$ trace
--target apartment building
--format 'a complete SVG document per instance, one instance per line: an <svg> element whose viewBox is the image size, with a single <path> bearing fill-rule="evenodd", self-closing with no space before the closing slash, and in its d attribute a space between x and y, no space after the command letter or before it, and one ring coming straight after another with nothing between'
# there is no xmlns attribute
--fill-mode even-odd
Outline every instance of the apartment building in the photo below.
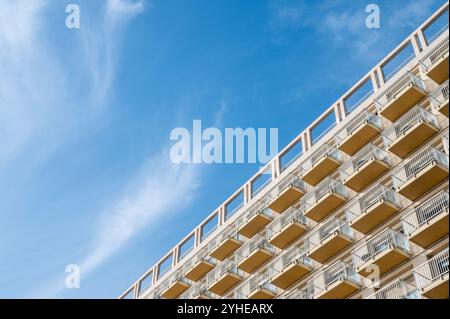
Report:
<svg viewBox="0 0 450 319"><path fill-rule="evenodd" d="M120 298L178 298L183 299L240 298L336 299L355 298L366 299L449 298L449 255L448 244L449 222L449 118L449 92L448 83L449 37L448 22L441 28L435 27L448 10L447 2L289 144L269 163L249 180L130 287ZM331 118L333 124L318 132Z"/></svg>

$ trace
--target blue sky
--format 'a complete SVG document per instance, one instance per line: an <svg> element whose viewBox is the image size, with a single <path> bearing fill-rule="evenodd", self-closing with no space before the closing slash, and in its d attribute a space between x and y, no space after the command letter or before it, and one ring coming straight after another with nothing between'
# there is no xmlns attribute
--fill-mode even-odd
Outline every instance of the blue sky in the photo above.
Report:
<svg viewBox="0 0 450 319"><path fill-rule="evenodd" d="M191 127L193 119L200 119L205 126L230 127L279 128L279 146L284 146L442 4L443 0L337 1L261 1L85 0L0 0L0 297L115 298L122 292L232 193L258 169L257 164L172 165L168 156L170 131L176 127ZM376 2L381 8L381 30L364 28L365 6ZM81 287L77 290L64 288L65 268L68 263L81 265ZM81 29L71 31L65 27L65 6L70 3L79 4L81 12Z"/></svg>

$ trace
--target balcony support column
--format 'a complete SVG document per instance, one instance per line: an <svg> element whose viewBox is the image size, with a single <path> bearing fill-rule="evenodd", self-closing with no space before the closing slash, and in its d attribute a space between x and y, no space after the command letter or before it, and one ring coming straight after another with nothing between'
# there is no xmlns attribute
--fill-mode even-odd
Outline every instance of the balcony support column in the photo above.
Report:
<svg viewBox="0 0 450 319"><path fill-rule="evenodd" d="M410 42L413 48L415 56L419 56L422 50L420 44L417 40L418 40L415 35L414 33L410 38Z"/></svg>
<svg viewBox="0 0 450 319"><path fill-rule="evenodd" d="M421 29L416 32L421 47L423 51L424 50L428 47L428 44L425 37L424 33L422 29Z"/></svg>
<svg viewBox="0 0 450 319"><path fill-rule="evenodd" d="M378 77L377 76L379 83L380 87L381 87L385 84L384 75L383 71L382 70L381 65L378 65L375 70L376 73Z"/></svg>

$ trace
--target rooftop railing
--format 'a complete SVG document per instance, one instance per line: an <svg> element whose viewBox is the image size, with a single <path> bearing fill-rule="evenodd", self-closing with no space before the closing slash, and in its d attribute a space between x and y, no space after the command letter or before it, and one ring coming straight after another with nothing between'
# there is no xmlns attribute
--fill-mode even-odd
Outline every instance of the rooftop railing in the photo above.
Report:
<svg viewBox="0 0 450 319"><path fill-rule="evenodd" d="M443 212L448 211L449 207L449 195L448 191L443 191L426 201L406 215L402 219L403 228L407 236L411 234L436 216Z"/></svg>
<svg viewBox="0 0 450 319"><path fill-rule="evenodd" d="M397 192L383 185L379 184L362 194L354 201L350 204L346 210L346 218L348 221L352 221L361 215L377 203L384 200L400 208L402 205L400 197Z"/></svg>
<svg viewBox="0 0 450 319"><path fill-rule="evenodd" d="M350 194L348 188L341 182L337 180L330 177L327 177L303 197L300 202L301 204L301 209L306 210L315 205L321 198L330 193L335 193L344 197L348 198Z"/></svg>
<svg viewBox="0 0 450 319"><path fill-rule="evenodd" d="M415 286L403 280L397 280L379 290L373 294L367 297L366 299L420 299L420 295L417 290Z"/></svg>
<svg viewBox="0 0 450 319"><path fill-rule="evenodd" d="M356 154L347 162L342 165L339 171L344 179L348 178L350 176L357 171L369 161L373 159L382 161L389 165L391 164L391 161L388 152L372 144L368 144Z"/></svg>
<svg viewBox="0 0 450 319"><path fill-rule="evenodd" d="M352 254L355 267L360 267L365 263L372 258L385 251L392 248L399 248L409 253L410 249L408 240L405 235L399 232L392 229L388 228L366 242L354 250Z"/></svg>
<svg viewBox="0 0 450 319"><path fill-rule="evenodd" d="M366 110L362 110L345 125L342 128L335 136L337 142L340 143L353 134L361 125L365 123L369 123L376 127L381 129L382 122L380 117Z"/></svg>
<svg viewBox="0 0 450 319"><path fill-rule="evenodd" d="M423 264L419 266L415 269L413 273L417 284L417 288L422 289L432 283L436 280L449 273L449 252L448 248L447 248Z"/></svg>
<svg viewBox="0 0 450 319"><path fill-rule="evenodd" d="M418 77L410 72L407 72L396 80L377 96L375 100L376 109L381 110L385 106L391 102L397 95L399 93L408 87L408 86L413 85L425 91L425 86L423 81Z"/></svg>
<svg viewBox="0 0 450 319"><path fill-rule="evenodd" d="M399 188L406 183L417 174L429 165L433 163L437 163L443 166L448 168L449 159L444 153L432 147L427 148L411 158L410 160L401 166L392 173L394 187Z"/></svg>
<svg viewBox="0 0 450 319"><path fill-rule="evenodd" d="M427 70L431 68L435 63L437 61L446 53L449 51L449 38L448 36L444 39L420 60L421 68L423 72L427 72ZM448 31L448 27L447 25L447 29Z"/></svg>
<svg viewBox="0 0 450 319"><path fill-rule="evenodd" d="M382 136L384 144L388 147L396 141L400 137L412 127L417 124L423 122L428 123L437 128L439 127L435 116L431 113L427 111L419 105L417 105L401 117L392 125L384 131L382 132Z"/></svg>

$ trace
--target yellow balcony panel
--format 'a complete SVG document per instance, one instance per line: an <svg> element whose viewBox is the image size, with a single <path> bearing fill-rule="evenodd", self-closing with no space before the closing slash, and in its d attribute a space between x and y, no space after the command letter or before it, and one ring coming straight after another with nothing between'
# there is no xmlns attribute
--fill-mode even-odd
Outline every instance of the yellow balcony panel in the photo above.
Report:
<svg viewBox="0 0 450 319"><path fill-rule="evenodd" d="M206 260L201 260L193 266L185 275L185 277L191 280L196 282L203 278L203 277L215 267L215 265L210 262Z"/></svg>
<svg viewBox="0 0 450 319"><path fill-rule="evenodd" d="M346 198L343 196L333 192L329 192L329 193L320 198L315 204L308 208L305 212L305 216L317 222L319 222L330 214L336 209L346 202Z"/></svg>
<svg viewBox="0 0 450 319"><path fill-rule="evenodd" d="M329 156L325 156L316 163L316 164L305 172L302 176L303 180L311 185L315 186L326 177L336 169L338 168L341 163L337 160Z"/></svg>
<svg viewBox="0 0 450 319"><path fill-rule="evenodd" d="M426 69L424 73L430 78L436 82L440 84L442 83L449 78L449 54L448 49L447 51L440 56L441 57L435 57L437 58L434 63L433 65Z"/></svg>
<svg viewBox="0 0 450 319"><path fill-rule="evenodd" d="M370 258L363 264L357 268L358 273L363 276L367 276L373 273L373 266L378 266L381 275L382 275L389 271L398 266L410 258L410 254L402 249L391 245L390 247L375 255Z"/></svg>
<svg viewBox="0 0 450 319"><path fill-rule="evenodd" d="M213 249L210 255L211 256L218 260L223 261L239 248L242 246L242 243L238 240L234 238L230 237L221 242L215 249Z"/></svg>
<svg viewBox="0 0 450 319"><path fill-rule="evenodd" d="M258 213L251 217L249 220L245 221L243 225L239 228L238 233L248 238L252 238L255 235L272 221L272 218L267 215Z"/></svg>
<svg viewBox="0 0 450 319"><path fill-rule="evenodd" d="M372 124L368 121L364 121L360 126L349 135L339 144L338 148L349 155L353 155L359 151L363 147L366 145L382 131L379 128Z"/></svg>
<svg viewBox="0 0 450 319"><path fill-rule="evenodd" d="M272 299L274 298L276 294L272 291L263 287L259 287L254 290L248 295L248 299Z"/></svg>
<svg viewBox="0 0 450 319"><path fill-rule="evenodd" d="M305 265L301 263L290 263L283 271L279 273L272 278L271 279L271 283L282 289L286 289L302 278L307 275L312 271L312 267Z"/></svg>
<svg viewBox="0 0 450 319"><path fill-rule="evenodd" d="M309 251L308 256L322 264L336 255L349 246L353 243L353 239L346 235L336 231L321 242L321 244L315 247Z"/></svg>
<svg viewBox="0 0 450 319"><path fill-rule="evenodd" d="M445 211L435 216L431 219L426 222L422 225L416 230L409 235L409 240L422 247L425 248L443 238L449 234L449 211L447 208Z"/></svg>
<svg viewBox="0 0 450 319"><path fill-rule="evenodd" d="M294 220L293 222L289 223L282 228L278 233L276 233L269 238L269 243L279 248L283 249L304 234L308 230L307 226Z"/></svg>
<svg viewBox="0 0 450 319"><path fill-rule="evenodd" d="M448 299L449 297L449 275L448 273L443 275L439 278L434 280L433 282L421 289L421 295L431 299Z"/></svg>
<svg viewBox="0 0 450 319"><path fill-rule="evenodd" d="M228 291L238 284L242 280L241 277L236 274L229 272L227 272L221 276L217 281L208 288L209 291L216 294L220 296L224 296Z"/></svg>
<svg viewBox="0 0 450 319"><path fill-rule="evenodd" d="M367 161L367 162L344 181L345 185L356 191L360 191L375 180L385 173L389 168L388 164L380 160L376 159L371 159Z"/></svg>
<svg viewBox="0 0 450 319"><path fill-rule="evenodd" d="M390 101L379 110L379 114L393 122L404 114L419 102L428 94L423 90L417 86L411 83L407 85L393 97Z"/></svg>
<svg viewBox="0 0 450 319"><path fill-rule="evenodd" d="M190 285L186 283L179 280L175 280L165 291L163 291L161 295L165 298L169 299L173 299L177 298L183 293L190 287Z"/></svg>
<svg viewBox="0 0 450 319"><path fill-rule="evenodd" d="M364 234L366 234L379 225L394 215L399 211L399 207L383 199L382 199L375 204L374 204L365 211L363 212L349 223L351 227Z"/></svg>
<svg viewBox="0 0 450 319"><path fill-rule="evenodd" d="M393 143L388 146L388 150L393 153L402 158L403 158L415 150L435 134L437 133L438 129L434 126L424 121L420 121L416 123L411 127L403 132Z"/></svg>
<svg viewBox="0 0 450 319"><path fill-rule="evenodd" d="M258 248L254 250L245 258L238 264L238 268L248 273L251 273L261 266L273 257L273 253L263 248Z"/></svg>
<svg viewBox="0 0 450 319"><path fill-rule="evenodd" d="M350 280L345 278L341 278L332 284L325 290L315 296L315 299L344 299L352 295L361 289L360 285Z"/></svg>
<svg viewBox="0 0 450 319"><path fill-rule="evenodd" d="M449 116L449 99L447 98L446 100L441 103L437 106L436 105L436 110L437 110L448 118Z"/></svg>
<svg viewBox="0 0 450 319"><path fill-rule="evenodd" d="M420 170L417 174L413 176L405 183L398 188L398 192L405 196L411 200L415 200L443 181L448 178L448 168L444 166L433 161L427 167Z"/></svg>
<svg viewBox="0 0 450 319"><path fill-rule="evenodd" d="M291 184L280 192L277 197L276 197L269 203L268 207L274 211L278 213L282 213L305 194L305 191L295 185Z"/></svg>

